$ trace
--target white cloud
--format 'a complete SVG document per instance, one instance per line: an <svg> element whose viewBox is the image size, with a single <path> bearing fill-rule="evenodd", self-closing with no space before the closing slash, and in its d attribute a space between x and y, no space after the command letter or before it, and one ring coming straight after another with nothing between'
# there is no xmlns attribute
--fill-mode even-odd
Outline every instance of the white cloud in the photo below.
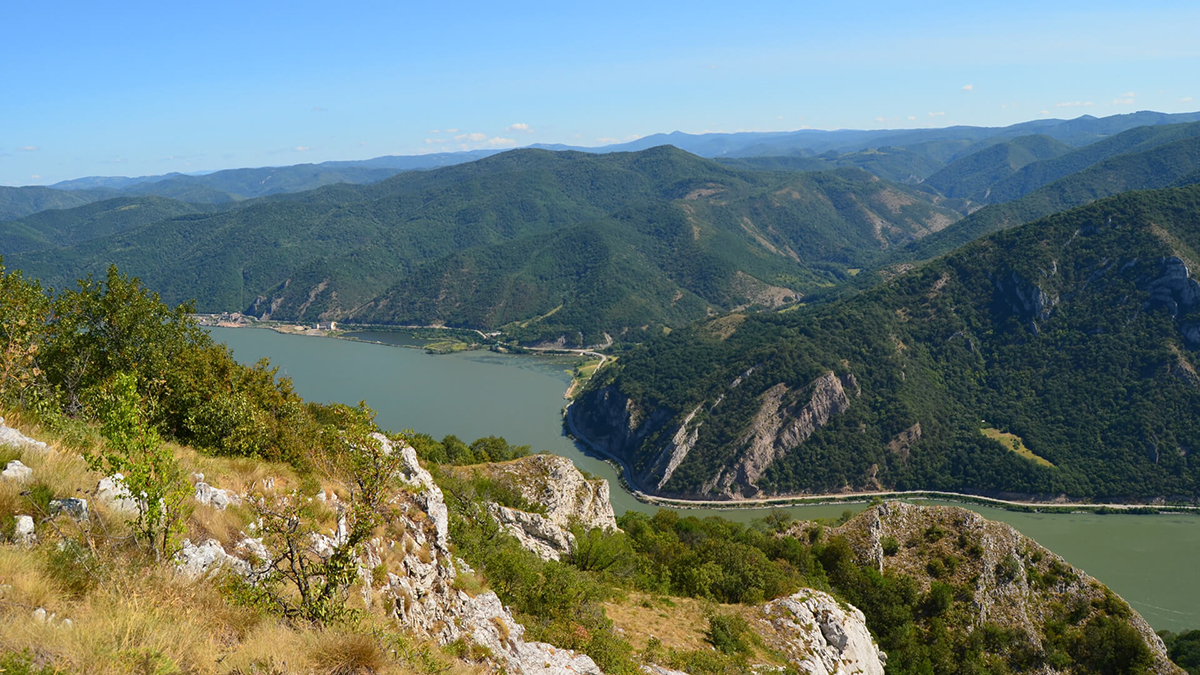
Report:
<svg viewBox="0 0 1200 675"><path fill-rule="evenodd" d="M1194 101L1192 96L1188 96L1181 99L1181 102L1190 102Z"/></svg>
<svg viewBox="0 0 1200 675"><path fill-rule="evenodd" d="M310 150L310 146L297 146L293 149L297 152L304 152Z"/></svg>
<svg viewBox="0 0 1200 675"><path fill-rule="evenodd" d="M525 123L515 123L506 127L506 131L510 132L519 131L519 132L532 133L533 131L529 125Z"/></svg>
<svg viewBox="0 0 1200 675"><path fill-rule="evenodd" d="M36 175L31 175L30 178L34 180L40 180L42 177L39 175L38 175L34 174Z"/></svg>
<svg viewBox="0 0 1200 675"><path fill-rule="evenodd" d="M962 87L962 90L967 91L973 91L973 88L974 90L973 84L967 84Z"/></svg>
<svg viewBox="0 0 1200 675"><path fill-rule="evenodd" d="M1039 114L1043 116L1047 116L1051 113L1047 110L1041 110Z"/></svg>
<svg viewBox="0 0 1200 675"><path fill-rule="evenodd" d="M31 152L38 151L40 148L36 146L25 146L17 148L18 151L27 152Z"/></svg>
<svg viewBox="0 0 1200 675"><path fill-rule="evenodd" d="M310 110L313 112L323 112L327 111L327 108L316 106L315 106Z"/></svg>
<svg viewBox="0 0 1200 675"><path fill-rule="evenodd" d="M911 115L906 118L910 121L914 121L916 120L916 116L915 115Z"/></svg>
<svg viewBox="0 0 1200 675"><path fill-rule="evenodd" d="M432 130L431 130L427 133L433 134L437 134L441 133L439 129L434 129Z"/></svg>
<svg viewBox="0 0 1200 675"><path fill-rule="evenodd" d="M454 137L454 139L459 141L482 142L487 140L487 135L479 132L473 133L465 133Z"/></svg>
<svg viewBox="0 0 1200 675"><path fill-rule="evenodd" d="M881 116L877 116L875 119L876 122L883 122L884 120L885 119Z"/></svg>
<svg viewBox="0 0 1200 675"><path fill-rule="evenodd" d="M450 134L457 133L459 130L457 128L447 128L444 133L452 133Z"/></svg>
<svg viewBox="0 0 1200 675"><path fill-rule="evenodd" d="M641 136L637 134L631 134L625 137L626 142L627 141L632 141L641 138Z"/></svg>
<svg viewBox="0 0 1200 675"><path fill-rule="evenodd" d="M517 145L517 140L498 137L494 137L487 140L486 144L490 147L513 147Z"/></svg>
<svg viewBox="0 0 1200 675"><path fill-rule="evenodd" d="M426 138L424 142L427 144L439 144L446 143L447 139Z"/></svg>
<svg viewBox="0 0 1200 675"><path fill-rule="evenodd" d="M945 112L944 111L940 111L934 112L932 111L927 114L932 117L940 116L944 116Z"/></svg>
<svg viewBox="0 0 1200 675"><path fill-rule="evenodd" d="M1134 98L1128 97L1124 98L1119 98L1113 99L1112 104L1115 105L1131 105L1135 103Z"/></svg>
<svg viewBox="0 0 1200 675"><path fill-rule="evenodd" d="M1137 95L1133 92L1127 92L1118 96L1121 98L1132 98L1136 96Z"/></svg>

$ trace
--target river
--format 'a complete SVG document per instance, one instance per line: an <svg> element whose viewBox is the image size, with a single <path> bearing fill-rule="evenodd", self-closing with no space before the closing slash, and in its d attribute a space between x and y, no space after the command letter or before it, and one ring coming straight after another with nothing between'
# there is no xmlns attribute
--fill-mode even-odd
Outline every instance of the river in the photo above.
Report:
<svg viewBox="0 0 1200 675"><path fill-rule="evenodd" d="M309 400L352 404L364 399L377 413L379 426L396 431L410 429L438 437L452 433L467 442L486 435L502 436L512 442L570 458L579 468L610 480L614 508L619 514L631 509L653 511L621 488L614 468L599 458L588 455L562 434L561 411L576 359L566 357L516 356L480 351L433 356L420 350L343 340L280 334L270 330L211 328L214 338L231 346L237 359L248 364L266 356L294 381L297 392ZM1132 604L1156 629L1182 630L1200 627L1200 515L1027 514L974 505L966 506L990 519L1007 522L1106 584ZM847 510L860 511L864 505L787 507L796 518L832 518ZM687 512L698 516L715 515L744 522L766 513L756 509L694 509ZM401 334L360 335L364 338L398 344L420 344Z"/></svg>

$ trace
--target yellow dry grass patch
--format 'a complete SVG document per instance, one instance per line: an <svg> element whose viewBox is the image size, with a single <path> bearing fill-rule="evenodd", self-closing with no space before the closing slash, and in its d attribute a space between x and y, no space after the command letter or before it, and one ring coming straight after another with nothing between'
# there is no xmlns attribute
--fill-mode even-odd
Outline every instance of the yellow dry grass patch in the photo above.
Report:
<svg viewBox="0 0 1200 675"><path fill-rule="evenodd" d="M1056 466L1048 460L1037 455L1025 446L1022 438L1014 434L1003 432L998 429L990 427L986 427L980 430L985 436L999 442L1006 448L1025 458L1035 462L1040 465L1051 468Z"/></svg>
<svg viewBox="0 0 1200 675"><path fill-rule="evenodd" d="M668 599L639 593L632 593L623 600L605 603L605 611L609 618L636 650L641 651L645 649L650 638L658 638L664 647L687 651L711 648L705 638L709 615L715 612L721 614L742 613L745 607L737 605L721 605L696 599L673 597Z"/></svg>

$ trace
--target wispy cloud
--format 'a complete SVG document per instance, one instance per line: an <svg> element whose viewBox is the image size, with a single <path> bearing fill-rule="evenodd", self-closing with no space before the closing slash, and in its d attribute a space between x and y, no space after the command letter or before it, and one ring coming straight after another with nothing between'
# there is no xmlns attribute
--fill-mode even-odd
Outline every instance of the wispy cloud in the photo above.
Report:
<svg viewBox="0 0 1200 675"><path fill-rule="evenodd" d="M1186 96L1181 99L1181 102L1191 102L1193 101L1193 97L1191 96Z"/></svg>
<svg viewBox="0 0 1200 675"><path fill-rule="evenodd" d="M938 111L934 112L932 111L927 114L932 117L942 116L946 115L944 111Z"/></svg>
<svg viewBox="0 0 1200 675"><path fill-rule="evenodd" d="M311 110L313 112L323 112L327 111L327 108L322 107L318 106L314 106Z"/></svg>
<svg viewBox="0 0 1200 675"><path fill-rule="evenodd" d="M1134 92L1130 91L1120 95L1112 101L1112 105L1129 105L1134 103L1134 99L1136 95Z"/></svg>
<svg viewBox="0 0 1200 675"><path fill-rule="evenodd" d="M30 176L30 178L34 180L40 180L42 177L40 175L35 174Z"/></svg>
<svg viewBox="0 0 1200 675"><path fill-rule="evenodd" d="M499 137L494 137L486 140L486 145L490 147L513 147L517 145L517 140Z"/></svg>
<svg viewBox="0 0 1200 675"><path fill-rule="evenodd" d="M973 91L974 87L973 84L967 84L962 87L963 92L964 91Z"/></svg>
<svg viewBox="0 0 1200 675"><path fill-rule="evenodd" d="M447 139L435 138L426 138L424 142L431 145L436 144L442 144L447 142Z"/></svg>
<svg viewBox="0 0 1200 675"><path fill-rule="evenodd" d="M40 148L37 146L28 145L30 146L24 146L16 148L18 151L25 152L34 152L39 150Z"/></svg>
<svg viewBox="0 0 1200 675"><path fill-rule="evenodd" d="M454 137L454 139L459 141L480 142L487 140L487 135L483 133L475 132L473 133L465 133Z"/></svg>
<svg viewBox="0 0 1200 675"><path fill-rule="evenodd" d="M311 148L308 146L296 146L293 151L300 152L305 152L310 150Z"/></svg>
<svg viewBox="0 0 1200 675"><path fill-rule="evenodd" d="M1070 102L1060 102L1055 104L1055 107L1071 107L1088 106L1092 106L1095 104L1091 101L1076 101Z"/></svg>
<svg viewBox="0 0 1200 675"><path fill-rule="evenodd" d="M1040 115L1045 116L1049 116L1050 114L1051 113L1047 110L1043 110L1039 112Z"/></svg>
<svg viewBox="0 0 1200 675"><path fill-rule="evenodd" d="M457 128L447 128L444 133L452 133L450 134L457 133L459 130Z"/></svg>
<svg viewBox="0 0 1200 675"><path fill-rule="evenodd" d="M915 115L910 115L906 118L910 121L914 121L917 119Z"/></svg>
<svg viewBox="0 0 1200 675"><path fill-rule="evenodd" d="M529 125L525 123L514 123L505 128L507 132L517 132L532 133L533 129Z"/></svg>

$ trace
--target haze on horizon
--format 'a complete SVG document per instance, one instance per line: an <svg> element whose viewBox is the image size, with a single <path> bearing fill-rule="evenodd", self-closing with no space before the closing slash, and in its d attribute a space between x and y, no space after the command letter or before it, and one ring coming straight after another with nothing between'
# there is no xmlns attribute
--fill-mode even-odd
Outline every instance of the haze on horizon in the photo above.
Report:
<svg viewBox="0 0 1200 675"><path fill-rule="evenodd" d="M10 29L0 47L5 67L0 82L0 185L46 184L87 175L143 175L541 144L605 145L659 132L938 127L962 124L998 126L1044 117L1102 116L1145 110L1180 112L1197 109L1200 50L1191 32L1200 24L1200 6L1169 0L1128 5L1109 1L1038 3L1023 0L992 9L939 1L914 7L867 1L839 7L778 2L760 3L732 17L725 3L613 3L579 8L545 2L501 7L463 2L452 8L418 8L360 2L351 7L272 3L249 9L226 1L186 7L152 6L106 9L84 3L14 6L6 11Z"/></svg>

